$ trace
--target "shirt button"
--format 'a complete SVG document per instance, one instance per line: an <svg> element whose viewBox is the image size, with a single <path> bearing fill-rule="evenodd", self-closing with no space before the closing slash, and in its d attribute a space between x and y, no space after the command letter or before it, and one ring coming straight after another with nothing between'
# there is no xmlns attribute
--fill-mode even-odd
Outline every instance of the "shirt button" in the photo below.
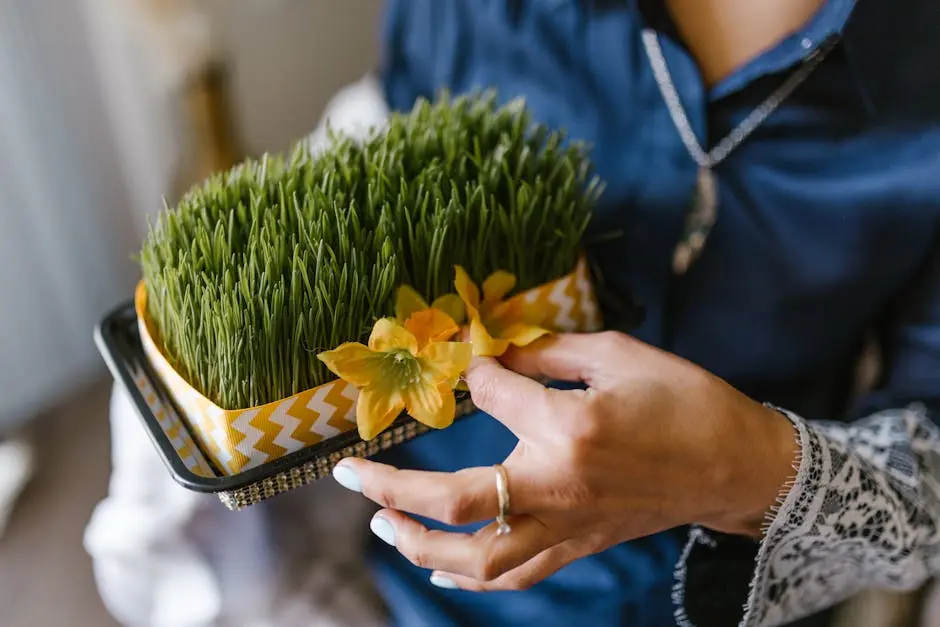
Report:
<svg viewBox="0 0 940 627"><path fill-rule="evenodd" d="M808 50L813 46L812 41L808 38L804 37L801 42L801 45L804 50Z"/></svg>

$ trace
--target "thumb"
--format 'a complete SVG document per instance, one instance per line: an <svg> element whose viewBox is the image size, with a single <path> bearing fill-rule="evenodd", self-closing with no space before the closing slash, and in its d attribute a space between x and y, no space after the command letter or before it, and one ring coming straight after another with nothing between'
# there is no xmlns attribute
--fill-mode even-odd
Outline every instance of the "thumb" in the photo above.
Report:
<svg viewBox="0 0 940 627"><path fill-rule="evenodd" d="M533 439L545 426L544 417L553 416L576 410L574 402L577 397L555 390L550 390L534 380L505 368L493 358L475 357L464 374L474 405L503 424L520 439Z"/></svg>
<svg viewBox="0 0 940 627"><path fill-rule="evenodd" d="M582 382L590 386L599 371L604 370L609 357L612 353L610 343L610 333L578 334L571 333L552 336L521 348L512 347L502 356L501 361L507 368L531 378L573 382Z"/></svg>

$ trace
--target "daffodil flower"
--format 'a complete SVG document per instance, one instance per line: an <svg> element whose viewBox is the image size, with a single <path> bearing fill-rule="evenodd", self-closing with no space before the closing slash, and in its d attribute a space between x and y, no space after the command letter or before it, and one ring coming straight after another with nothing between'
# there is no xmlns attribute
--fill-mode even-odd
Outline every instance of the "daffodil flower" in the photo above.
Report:
<svg viewBox="0 0 940 627"><path fill-rule="evenodd" d="M416 335L420 348L429 341L447 341L459 330L457 325L463 322L465 315L463 303L457 294L447 294L437 297L430 306L411 286L403 285L397 289L395 313L397 320Z"/></svg>
<svg viewBox="0 0 940 627"><path fill-rule="evenodd" d="M370 440L389 427L403 410L415 419L433 428L444 428L452 424L457 409L451 383L468 367L471 357L471 346L461 342L428 341L421 347L416 334L393 319L384 318L376 321L367 347L358 342L346 343L332 350L319 353L318 357L335 375L360 389L357 404L357 421L360 438ZM431 333L424 329L426 338Z"/></svg>
<svg viewBox="0 0 940 627"><path fill-rule="evenodd" d="M538 324L540 316L521 299L504 299L516 285L516 276L506 271L495 271L482 284L483 297L481 302L480 291L461 266L455 266L455 287L463 303L470 322L470 340L473 347L473 354L481 356L501 356L510 345L525 346L551 332Z"/></svg>

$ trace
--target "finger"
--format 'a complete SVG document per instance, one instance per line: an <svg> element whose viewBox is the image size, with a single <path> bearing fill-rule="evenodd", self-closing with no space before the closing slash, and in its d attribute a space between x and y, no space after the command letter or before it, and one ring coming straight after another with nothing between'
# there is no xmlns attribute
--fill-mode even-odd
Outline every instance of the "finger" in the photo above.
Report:
<svg viewBox="0 0 940 627"><path fill-rule="evenodd" d="M511 347L501 358L501 362L508 368L527 377L533 378L586 383L590 386L597 370L605 365L605 357L615 350L613 334L596 334L560 334L525 347Z"/></svg>
<svg viewBox="0 0 940 627"><path fill-rule="evenodd" d="M340 461L334 471L334 477L345 487L359 491L380 506L430 518L451 525L462 525L495 518L498 511L498 496L496 486L496 470L492 467L477 467L464 469L453 473L407 470L399 470L392 466L357 458L350 458ZM525 471L513 463L512 454L504 464L509 478L510 504L514 513L524 513L539 505L539 495L542 491L536 477L527 475Z"/></svg>
<svg viewBox="0 0 940 627"><path fill-rule="evenodd" d="M430 576L430 582L439 587L447 589L458 589L477 592L504 591L518 591L527 590L555 573L565 566L589 553L581 547L579 541L569 540L546 549L528 561L511 570L505 572L493 580L485 580L443 570L437 570Z"/></svg>
<svg viewBox="0 0 940 627"><path fill-rule="evenodd" d="M492 358L475 357L465 373L465 379L475 406L494 417L512 431L518 437L529 440L545 432L547 419L577 412L576 397L563 391L549 389L540 383L508 369Z"/></svg>
<svg viewBox="0 0 940 627"><path fill-rule="evenodd" d="M523 564L555 544L552 534L539 520L531 516L516 516L509 519L512 529L510 534L496 535L497 524L493 523L472 534L431 530L404 514L393 510L382 510L375 515L370 526L379 537L396 547L402 555L417 566L432 570L440 570L481 581L493 580Z"/></svg>

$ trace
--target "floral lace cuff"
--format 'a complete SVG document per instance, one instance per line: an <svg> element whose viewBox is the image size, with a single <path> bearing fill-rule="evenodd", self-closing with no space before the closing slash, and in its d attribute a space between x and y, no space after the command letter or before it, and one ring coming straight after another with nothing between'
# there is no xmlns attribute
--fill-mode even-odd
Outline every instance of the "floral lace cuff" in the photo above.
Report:
<svg viewBox="0 0 940 627"><path fill-rule="evenodd" d="M792 413L783 411L796 427L801 451L796 477L776 511L772 512L761 542L693 527L677 568L674 595L677 623L699 627L738 625L744 627L778 625L821 611L868 587L913 589L940 568L940 433L921 407L884 411L853 424L807 422Z"/></svg>

